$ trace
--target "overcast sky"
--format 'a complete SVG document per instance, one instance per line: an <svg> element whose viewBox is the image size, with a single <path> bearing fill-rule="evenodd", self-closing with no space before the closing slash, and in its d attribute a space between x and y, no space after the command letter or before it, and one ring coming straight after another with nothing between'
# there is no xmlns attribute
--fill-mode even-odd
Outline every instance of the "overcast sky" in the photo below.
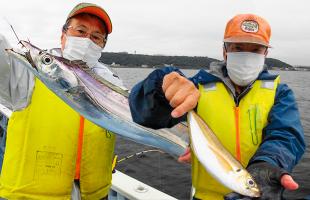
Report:
<svg viewBox="0 0 310 200"><path fill-rule="evenodd" d="M293 65L305 65L310 66L310 0L304 0L232 0L137 0L89 0L88 2L96 3L104 8L109 14L113 24L113 31L109 38L108 42L104 51L115 52L126 51L130 53L145 54L154 54L200 56L206 56L222 60L222 41L226 22L235 15L241 13L252 13L260 15L269 21L272 28L271 46L275 47L270 50L269 57L280 59ZM16 40L5 19L13 25L20 38L25 39L29 38L32 43L44 49L55 47L59 47L60 43L61 28L68 14L75 5L81 1L72 0L68 1L60 0L29 0L25 1L13 0L1 0L0 7L0 33L6 36L12 45L16 45Z"/></svg>

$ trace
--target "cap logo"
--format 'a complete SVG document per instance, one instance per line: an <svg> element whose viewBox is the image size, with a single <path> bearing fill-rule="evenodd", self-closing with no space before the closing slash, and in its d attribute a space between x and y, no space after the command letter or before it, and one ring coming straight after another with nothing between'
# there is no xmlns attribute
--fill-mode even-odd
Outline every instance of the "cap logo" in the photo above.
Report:
<svg viewBox="0 0 310 200"><path fill-rule="evenodd" d="M255 21L243 21L241 25L241 29L245 32L254 33L258 32L259 26L257 22Z"/></svg>

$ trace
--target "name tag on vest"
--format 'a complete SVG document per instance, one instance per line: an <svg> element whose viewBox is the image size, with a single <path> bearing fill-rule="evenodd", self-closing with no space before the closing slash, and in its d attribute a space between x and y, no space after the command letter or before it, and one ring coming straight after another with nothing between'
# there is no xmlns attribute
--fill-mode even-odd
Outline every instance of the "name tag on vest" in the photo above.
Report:
<svg viewBox="0 0 310 200"><path fill-rule="evenodd" d="M262 80L261 87L262 88L269 89L273 90L274 88L274 81L272 80L264 80L263 82Z"/></svg>
<svg viewBox="0 0 310 200"><path fill-rule="evenodd" d="M206 84L203 86L205 91L215 91L216 89L216 83L208 83L210 84Z"/></svg>

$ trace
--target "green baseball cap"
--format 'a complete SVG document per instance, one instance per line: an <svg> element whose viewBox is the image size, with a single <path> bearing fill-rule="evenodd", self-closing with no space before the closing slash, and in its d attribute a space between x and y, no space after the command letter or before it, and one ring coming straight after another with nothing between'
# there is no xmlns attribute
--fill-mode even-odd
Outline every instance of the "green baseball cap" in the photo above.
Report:
<svg viewBox="0 0 310 200"><path fill-rule="evenodd" d="M79 4L75 6L69 14L67 18L67 20L81 13L86 13L91 14L96 16L103 21L107 29L109 35L112 31L112 23L109 16L104 9L99 6L95 4L89 3L79 3Z"/></svg>

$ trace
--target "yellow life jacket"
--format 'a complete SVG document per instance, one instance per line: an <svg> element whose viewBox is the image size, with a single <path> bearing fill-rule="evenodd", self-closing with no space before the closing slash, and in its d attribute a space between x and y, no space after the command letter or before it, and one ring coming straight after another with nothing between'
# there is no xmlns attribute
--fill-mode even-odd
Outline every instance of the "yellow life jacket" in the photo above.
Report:
<svg viewBox="0 0 310 200"><path fill-rule="evenodd" d="M237 158L245 168L246 167L251 157L253 156L262 140L262 130L267 125L268 115L274 103L275 95L279 81L279 77L274 80L263 81L259 80L255 81L250 90L241 100L238 106L236 104L231 93L229 92L224 84L220 82L216 83L211 83L204 85L199 85L199 90L201 95L198 103L197 112L213 131L221 142L231 154ZM195 190L194 196L199 199L208 199L212 200L223 199L224 195L231 192L230 190L217 181L209 174L205 170L192 151L192 183Z"/></svg>
<svg viewBox="0 0 310 200"><path fill-rule="evenodd" d="M111 166L113 158L115 138L114 134L107 131L87 120L80 119L80 115L62 101L41 82L37 78L30 105L23 110L14 112L9 120L6 147L0 181L0 196L9 199L70 199L73 182L75 177L79 177L82 199L99 199L105 197L108 193L111 184L112 172ZM77 152L81 152L81 158L77 160L79 156ZM77 150L79 145L82 150Z"/></svg>

